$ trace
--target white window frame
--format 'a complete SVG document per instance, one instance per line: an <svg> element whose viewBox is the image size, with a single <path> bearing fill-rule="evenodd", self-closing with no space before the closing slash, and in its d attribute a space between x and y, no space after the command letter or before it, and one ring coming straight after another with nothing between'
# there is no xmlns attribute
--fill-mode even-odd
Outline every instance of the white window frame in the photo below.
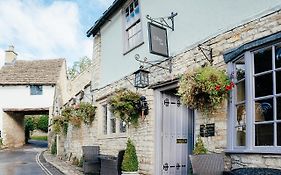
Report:
<svg viewBox="0 0 281 175"><path fill-rule="evenodd" d="M102 135L106 136L110 136L126 134L127 132L127 126L125 132L121 132L121 120L113 115L114 114L110 111L110 107L109 104L103 104L102 107ZM115 132L112 132L111 127L111 123L112 119L115 119ZM104 126L105 120L105 114L104 109L106 106L106 133L105 130Z"/></svg>
<svg viewBox="0 0 281 175"><path fill-rule="evenodd" d="M124 55L128 53L138 47L144 43L143 38L143 30L141 18L141 10L140 1L138 0L138 4L139 12L137 16L135 17L134 18L132 22L131 20L128 24L126 17L126 7L127 9L130 5L130 4L134 2L134 0L130 0L124 7L122 11L123 23L123 51ZM131 38L137 35L138 33L140 36L140 40L138 41L132 46L129 45L129 30L137 25L138 25L138 22L140 26L140 30L134 34L133 35Z"/></svg>
<svg viewBox="0 0 281 175"><path fill-rule="evenodd" d="M275 46L278 45L280 46L281 42L276 44L273 44L261 47L257 49L244 52L243 54L239 56L231 62L228 63L228 72L233 75L235 68L235 62L243 57L244 57L245 61L245 96L246 116L247 114L246 121L246 146L236 146L236 130L235 126L236 118L236 88L231 92L230 96L228 112L229 113L228 117L228 138L227 143L228 143L226 152L243 153L268 153L281 154L281 146L277 146L277 139L276 124L278 123L276 118L273 118L274 127L275 131L274 136L274 146L255 146L255 119L254 121L255 113L255 107L254 101L262 97L255 98L254 85L254 53L259 50L271 47L272 51L272 59L275 59ZM271 71L273 72L273 95L269 95L274 99L273 103L275 107L273 113L274 116L277 116L276 101L277 101L275 97L281 97L281 94L276 94L276 71L281 69L281 68L275 68L275 60L272 60L272 67Z"/></svg>

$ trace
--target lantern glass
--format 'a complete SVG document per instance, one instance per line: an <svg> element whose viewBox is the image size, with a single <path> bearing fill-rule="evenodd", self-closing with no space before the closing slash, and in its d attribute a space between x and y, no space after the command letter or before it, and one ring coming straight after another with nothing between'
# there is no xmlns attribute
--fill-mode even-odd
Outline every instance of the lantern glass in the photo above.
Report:
<svg viewBox="0 0 281 175"><path fill-rule="evenodd" d="M149 71L144 70L141 68L133 74L135 74L135 87L138 88L144 88L148 86L149 84L149 79L148 74L149 76Z"/></svg>

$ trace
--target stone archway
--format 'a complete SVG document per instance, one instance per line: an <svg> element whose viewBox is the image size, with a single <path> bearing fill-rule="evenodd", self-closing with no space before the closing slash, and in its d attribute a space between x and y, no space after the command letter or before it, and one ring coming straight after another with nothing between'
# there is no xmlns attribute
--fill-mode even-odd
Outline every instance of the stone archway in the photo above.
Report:
<svg viewBox="0 0 281 175"><path fill-rule="evenodd" d="M44 114L49 115L49 110L48 108L32 109L34 108L22 109L13 109L9 108L11 109L3 109L2 118L2 132L3 146L6 147L20 147L24 145L25 143L24 118L27 115L39 115Z"/></svg>

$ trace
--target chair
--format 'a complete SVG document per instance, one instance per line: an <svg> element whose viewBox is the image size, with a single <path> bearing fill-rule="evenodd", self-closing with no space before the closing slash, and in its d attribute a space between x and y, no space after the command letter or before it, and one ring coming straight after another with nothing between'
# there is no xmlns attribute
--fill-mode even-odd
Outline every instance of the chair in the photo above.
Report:
<svg viewBox="0 0 281 175"><path fill-rule="evenodd" d="M191 164L192 166L193 174L200 175L222 175L224 170L224 156L221 154L201 154L197 155L190 155Z"/></svg>
<svg viewBox="0 0 281 175"><path fill-rule="evenodd" d="M99 150L99 146L82 146L83 156L83 170L84 174L100 174L100 167Z"/></svg>

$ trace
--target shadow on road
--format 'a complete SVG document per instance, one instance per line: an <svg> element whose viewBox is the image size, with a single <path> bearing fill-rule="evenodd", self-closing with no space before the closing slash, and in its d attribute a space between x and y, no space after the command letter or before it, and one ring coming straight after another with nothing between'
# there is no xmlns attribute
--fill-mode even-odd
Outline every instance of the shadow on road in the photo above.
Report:
<svg viewBox="0 0 281 175"><path fill-rule="evenodd" d="M30 140L28 140L28 143L24 146L27 146L39 148L47 148L48 146L48 142L46 141Z"/></svg>

